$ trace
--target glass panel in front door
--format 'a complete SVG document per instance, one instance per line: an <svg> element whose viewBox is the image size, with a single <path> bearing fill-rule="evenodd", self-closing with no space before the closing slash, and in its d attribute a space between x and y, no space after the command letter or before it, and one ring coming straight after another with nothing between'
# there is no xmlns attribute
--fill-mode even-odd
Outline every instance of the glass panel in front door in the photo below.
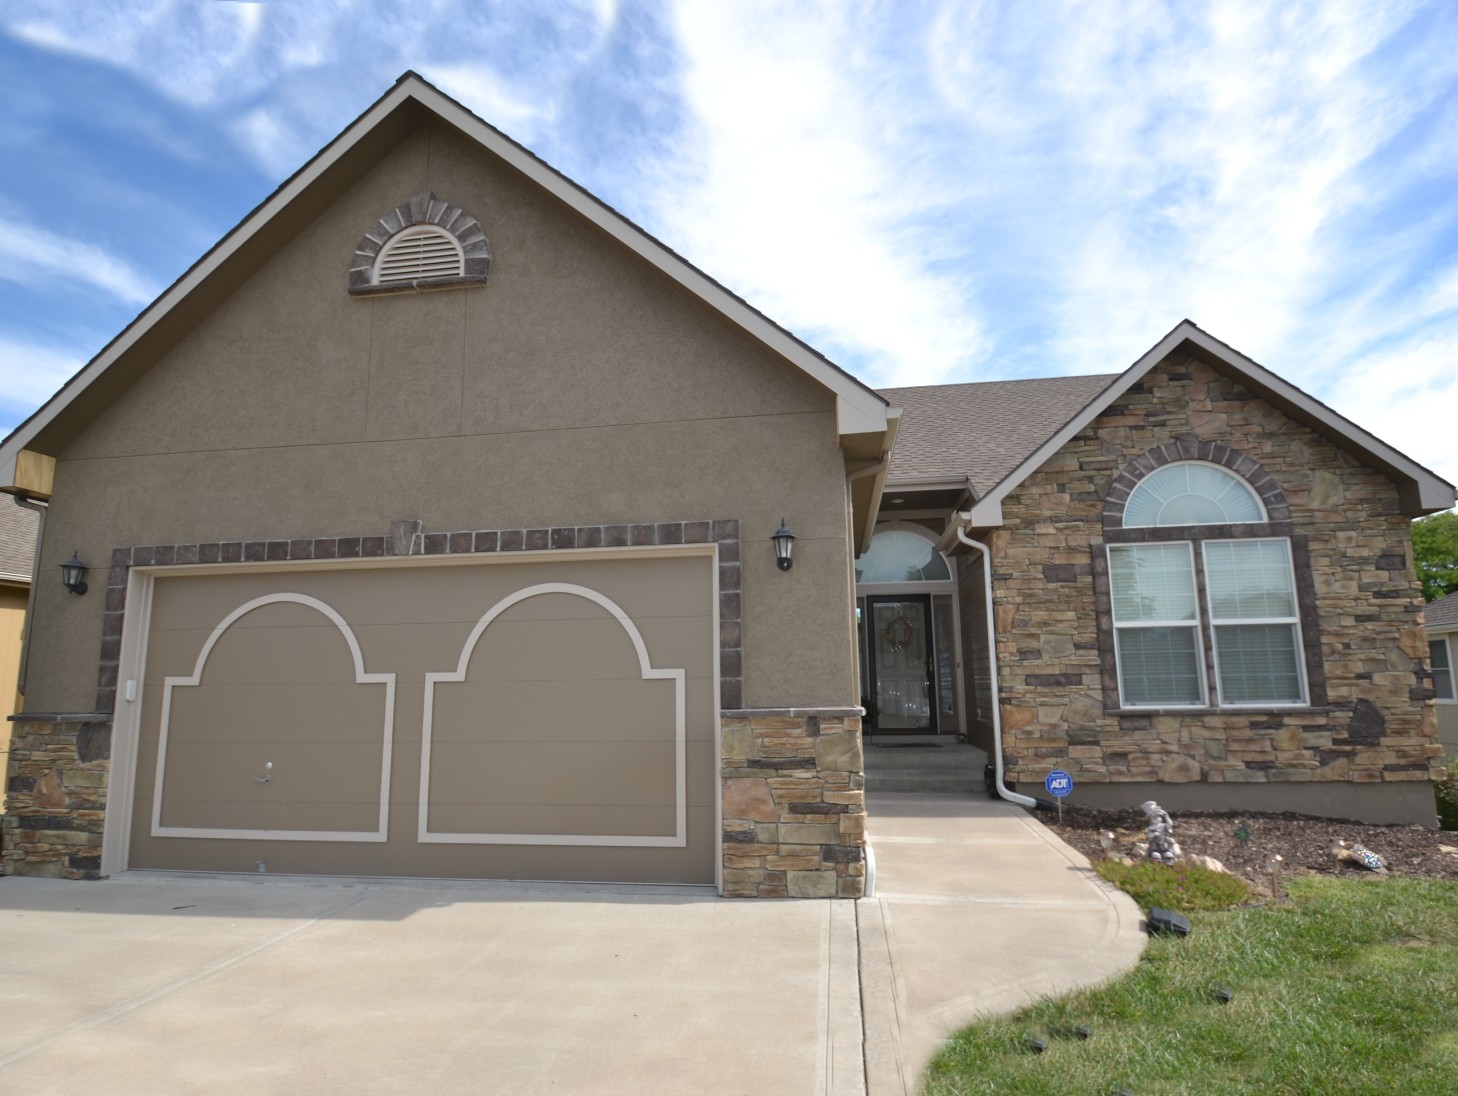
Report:
<svg viewBox="0 0 1458 1096"><path fill-rule="evenodd" d="M927 648L927 604L920 600L894 601L871 600L870 634L875 660L876 700L879 710L878 727L888 730L910 730L929 729L931 725L929 677L929 652Z"/></svg>

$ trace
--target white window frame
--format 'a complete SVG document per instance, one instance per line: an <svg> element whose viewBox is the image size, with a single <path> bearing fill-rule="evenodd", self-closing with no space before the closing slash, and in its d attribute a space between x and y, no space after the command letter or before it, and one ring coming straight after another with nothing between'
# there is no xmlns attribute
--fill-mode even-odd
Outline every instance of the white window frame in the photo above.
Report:
<svg viewBox="0 0 1458 1096"><path fill-rule="evenodd" d="M1195 612L1193 621L1141 621L1121 623L1118 618L1112 558L1109 563L1109 603L1112 626L1120 710L1137 711L1162 710L1204 710L1209 708L1209 683L1207 679L1201 604L1198 587L1198 576L1192 541L1154 541L1148 542L1109 544L1107 548L1109 555L1121 549L1134 549L1183 544L1190 558L1191 591ZM1119 635L1121 628L1159 628L1192 628L1195 633L1196 663L1200 686L1200 698L1198 702L1181 704L1168 702L1148 703L1133 703L1126 701L1122 662L1122 647Z"/></svg>
<svg viewBox="0 0 1458 1096"><path fill-rule="evenodd" d="M1436 703L1446 705L1458 705L1458 673L1455 673L1454 660L1455 647L1452 634L1444 633L1436 636L1430 636L1428 642L1433 645L1442 644L1446 650L1448 661L1449 686L1453 696L1445 698L1437 694L1436 677L1434 673L1434 690ZM1430 664L1430 670L1434 669Z"/></svg>
<svg viewBox="0 0 1458 1096"><path fill-rule="evenodd" d="M1294 615L1289 617L1240 618L1216 620L1210 600L1209 573L1205 573L1205 608L1210 630L1210 642L1215 664L1214 692L1216 708L1239 710L1283 708L1288 709L1310 707L1309 686L1305 655L1304 637L1299 616L1300 594L1296 583L1294 555L1289 537L1254 537L1250 538L1225 538L1202 540L1201 571L1205 571L1204 545L1221 543L1250 544L1264 542L1285 544L1290 576ZM1216 630L1218 626L1290 624L1294 626L1295 646L1294 652L1301 699L1294 701L1227 702L1223 696L1220 663L1220 647Z"/></svg>
<svg viewBox="0 0 1458 1096"><path fill-rule="evenodd" d="M1246 479L1225 466L1210 461L1194 460L1180 460L1161 466L1143 476L1130 492L1124 504L1123 513L1127 515L1129 505L1154 477L1168 470L1188 465L1203 465L1214 469L1223 474L1239 486L1244 489L1254 503L1260 516L1258 523L1269 522L1269 515L1261 496ZM1179 525L1162 525L1156 524L1123 525L1124 528L1137 529L1170 528L1179 528ZM1244 521L1237 524L1251 524Z"/></svg>

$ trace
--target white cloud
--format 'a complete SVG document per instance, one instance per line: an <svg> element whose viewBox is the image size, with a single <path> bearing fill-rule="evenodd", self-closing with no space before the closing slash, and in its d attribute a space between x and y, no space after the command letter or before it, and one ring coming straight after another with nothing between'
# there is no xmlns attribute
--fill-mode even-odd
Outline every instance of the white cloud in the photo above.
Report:
<svg viewBox="0 0 1458 1096"><path fill-rule="evenodd" d="M160 290L153 280L122 259L97 246L54 234L21 221L0 219L0 278L24 285L32 285L43 280L97 288L127 304L140 305L150 303Z"/></svg>
<svg viewBox="0 0 1458 1096"><path fill-rule="evenodd" d="M26 415L42 404L86 363L88 355L36 344L0 333L0 403Z"/></svg>
<svg viewBox="0 0 1458 1096"><path fill-rule="evenodd" d="M941 379L975 360L985 348L981 327L971 313L968 268L953 274L930 269L946 256L946 243L927 220L957 188L924 172L912 133L919 113L914 104L888 91L884 70L865 52L854 12L826 4L788 14L778 6L689 2L678 6L675 23L683 59L682 95L692 120L683 163L666 168L661 203L671 238L692 260L821 348L886 385Z"/></svg>

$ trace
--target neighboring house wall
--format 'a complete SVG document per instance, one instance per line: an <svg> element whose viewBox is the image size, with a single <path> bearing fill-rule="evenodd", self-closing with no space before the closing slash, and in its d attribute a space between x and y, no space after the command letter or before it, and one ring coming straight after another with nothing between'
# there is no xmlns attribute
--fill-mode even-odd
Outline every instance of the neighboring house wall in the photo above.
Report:
<svg viewBox="0 0 1458 1096"><path fill-rule="evenodd" d="M1447 755L1458 756L1458 698L1458 675L1455 661L1458 657L1458 631L1438 632L1429 630L1427 636L1430 644L1445 644L1447 657L1448 673L1445 677L1442 689L1436 689L1436 712L1438 737Z"/></svg>
<svg viewBox="0 0 1458 1096"><path fill-rule="evenodd" d="M1180 357L1160 364L1003 501L1005 526L989 534L997 606L1005 749L1018 783L1035 784L1054 766L1071 772L1084 802L1130 805L1154 796L1167 806L1290 809L1394 821L1432 822L1430 768L1436 752L1434 708L1422 674L1427 648L1418 617L1422 602L1410 559L1408 525L1391 482L1196 359ZM1258 482L1265 472L1289 508L1289 519L1273 506L1269 534L1292 538L1313 703L1300 708L1119 711L1111 631L1094 589L1105 582L1106 501L1120 471L1148 472L1155 463L1145 455L1165 445L1180 447L1182 457L1212 460L1215 444L1252 459L1236 468ZM1162 529L1163 540L1187 539L1178 529ZM1206 677L1214 678L1206 645Z"/></svg>
<svg viewBox="0 0 1458 1096"><path fill-rule="evenodd" d="M409 136L128 390L59 457L42 567L49 572L76 547L99 575L118 546L385 534L394 518L421 518L425 532L667 522L733 515L742 521L743 706L800 706L856 704L844 471L836 439L834 397L745 339L604 235L448 127L435 124ZM383 212L427 189L477 215L489 236L493 259L488 287L355 299L344 290L354 245ZM28 705L40 712L89 712L95 708L103 613L120 611L101 594L71 598L56 581L40 589ZM768 540L783 514L799 533L793 572L777 573Z"/></svg>

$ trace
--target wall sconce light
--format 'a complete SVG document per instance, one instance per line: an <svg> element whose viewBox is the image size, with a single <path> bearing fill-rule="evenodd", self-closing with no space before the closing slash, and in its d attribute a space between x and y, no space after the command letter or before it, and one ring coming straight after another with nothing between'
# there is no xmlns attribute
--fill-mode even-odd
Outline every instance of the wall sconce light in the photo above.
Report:
<svg viewBox="0 0 1458 1096"><path fill-rule="evenodd" d="M60 565L63 584L70 593L83 596L88 590L88 584L82 579L88 568L80 560L76 549L70 559Z"/></svg>
<svg viewBox="0 0 1458 1096"><path fill-rule="evenodd" d="M783 571L789 570L793 564L792 557L793 543L796 537L787 527L783 517L779 529L772 537L778 568Z"/></svg>

